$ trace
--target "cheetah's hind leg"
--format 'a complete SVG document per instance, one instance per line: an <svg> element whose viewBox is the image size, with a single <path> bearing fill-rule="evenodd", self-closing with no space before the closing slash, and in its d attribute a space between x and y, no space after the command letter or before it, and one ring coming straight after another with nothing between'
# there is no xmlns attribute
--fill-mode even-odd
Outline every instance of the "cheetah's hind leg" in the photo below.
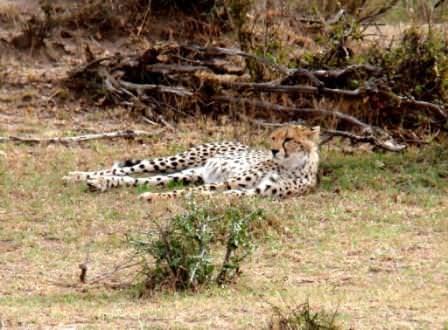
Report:
<svg viewBox="0 0 448 330"><path fill-rule="evenodd" d="M203 182L202 168L194 168L167 175L157 175L149 177L136 178L129 176L95 176L87 180L86 181L91 190L105 191L111 188L126 186L140 186L144 185L153 186L166 186L171 182L180 182L184 184Z"/></svg>

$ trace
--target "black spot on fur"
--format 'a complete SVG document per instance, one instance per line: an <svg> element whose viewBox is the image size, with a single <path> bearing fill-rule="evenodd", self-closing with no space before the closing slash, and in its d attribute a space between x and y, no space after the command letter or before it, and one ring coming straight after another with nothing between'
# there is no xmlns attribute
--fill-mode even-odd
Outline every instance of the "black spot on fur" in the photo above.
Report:
<svg viewBox="0 0 448 330"><path fill-rule="evenodd" d="M273 189L272 190L272 194L276 194L277 193L277 189L275 188Z"/></svg>
<svg viewBox="0 0 448 330"><path fill-rule="evenodd" d="M170 164L174 167L177 167L178 163L177 162L173 162Z"/></svg>
<svg viewBox="0 0 448 330"><path fill-rule="evenodd" d="M237 185L242 188L246 188L248 186L245 184L240 183L240 184Z"/></svg>
<svg viewBox="0 0 448 330"><path fill-rule="evenodd" d="M255 190L257 194L261 194L261 189L260 188L256 188L256 190Z"/></svg>
<svg viewBox="0 0 448 330"><path fill-rule="evenodd" d="M126 160L119 165L121 167L131 167L136 165L140 163L142 161L140 160L134 160L128 159L130 160Z"/></svg>
<svg viewBox="0 0 448 330"><path fill-rule="evenodd" d="M160 162L159 165L163 167L167 166L166 165L166 163L164 162Z"/></svg>
<svg viewBox="0 0 448 330"><path fill-rule="evenodd" d="M134 166L133 168L132 166L130 169L131 172L134 172L135 170ZM115 174L115 173L114 172L114 174Z"/></svg>
<svg viewBox="0 0 448 330"><path fill-rule="evenodd" d="M145 165L144 164L141 164L140 163L139 168L144 169L145 167Z"/></svg>
<svg viewBox="0 0 448 330"><path fill-rule="evenodd" d="M179 159L178 161L181 163L185 163L186 162L185 159Z"/></svg>
<svg viewBox="0 0 448 330"><path fill-rule="evenodd" d="M266 187L266 190L268 190L272 187L270 185L266 185L265 189Z"/></svg>
<svg viewBox="0 0 448 330"><path fill-rule="evenodd" d="M211 191L215 191L216 190L216 186L213 186L213 185L209 187Z"/></svg>
<svg viewBox="0 0 448 330"><path fill-rule="evenodd" d="M155 171L159 171L160 169L158 165L154 165L154 169Z"/></svg>
<svg viewBox="0 0 448 330"><path fill-rule="evenodd" d="M251 181L252 178L248 176L244 179L248 182Z"/></svg>
<svg viewBox="0 0 448 330"><path fill-rule="evenodd" d="M292 194L292 192L291 191L287 191L287 193L286 193L288 196Z"/></svg>

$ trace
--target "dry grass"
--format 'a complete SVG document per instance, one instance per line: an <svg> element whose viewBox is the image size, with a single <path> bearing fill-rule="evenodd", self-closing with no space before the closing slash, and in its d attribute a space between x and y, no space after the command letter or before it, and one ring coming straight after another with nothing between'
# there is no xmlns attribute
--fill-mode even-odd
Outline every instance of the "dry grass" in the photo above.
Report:
<svg viewBox="0 0 448 330"><path fill-rule="evenodd" d="M359 329L386 328L441 328L448 320L447 256L448 250L448 202L446 184L446 162L438 158L439 149L412 150L403 155L343 154L323 148L323 184L315 194L284 201L254 200L255 204L267 210L269 224L266 236L247 265L238 284L225 289L211 288L197 294L157 294L146 300L135 299L132 289L111 289L110 285L129 281L131 270L107 279L107 285L80 285L78 265L89 255L89 276L109 270L128 256L131 251L123 235L151 228L154 219L179 209L179 203L151 205L138 201L135 189L121 189L101 194L90 193L81 185L63 186L60 178L68 171L76 168L87 169L107 166L115 160L129 157L167 154L185 148L191 143L238 136L259 146L266 132L235 126L215 126L211 123L200 122L195 125L182 125L177 133L164 133L156 138L135 141L95 142L68 148L61 146L28 146L0 145L6 156L0 156L0 249L2 253L0 264L0 321L12 328L19 327L74 325L89 328L114 327L169 328L258 328L267 326L272 316L272 304L298 305L309 299L311 305L331 312L338 309L343 326ZM32 132L44 135L67 134L82 120L77 117L47 120L45 128L35 114L26 113L15 125L2 125L1 132ZM123 116L107 119L112 113L82 115L84 128L103 122L102 130L123 125ZM126 127L143 128L128 122Z"/></svg>

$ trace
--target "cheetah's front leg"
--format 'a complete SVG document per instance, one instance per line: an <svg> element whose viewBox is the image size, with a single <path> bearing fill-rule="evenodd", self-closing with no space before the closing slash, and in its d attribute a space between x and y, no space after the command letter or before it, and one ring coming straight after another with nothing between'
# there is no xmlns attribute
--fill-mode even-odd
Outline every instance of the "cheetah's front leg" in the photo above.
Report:
<svg viewBox="0 0 448 330"><path fill-rule="evenodd" d="M217 192L224 192L228 194L240 196L251 196L259 193L255 188L257 176L248 176L248 173L242 173L247 175L232 178L225 182L214 184L207 184L197 187L178 190L174 190L169 192L155 193L149 192L141 194L138 198L149 201L173 199L180 196L193 195L204 195L208 196Z"/></svg>

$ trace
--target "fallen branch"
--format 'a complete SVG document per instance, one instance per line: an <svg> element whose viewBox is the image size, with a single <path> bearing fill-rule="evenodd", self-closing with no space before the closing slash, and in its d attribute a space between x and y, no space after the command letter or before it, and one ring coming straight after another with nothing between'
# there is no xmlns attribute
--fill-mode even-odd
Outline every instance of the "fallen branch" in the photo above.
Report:
<svg viewBox="0 0 448 330"><path fill-rule="evenodd" d="M322 136L320 141L320 145L326 144L336 136L347 138L356 143L369 143L374 145L382 149L389 151L397 152L402 150L407 146L403 145L397 145L392 141L389 143L379 143L377 138L371 135L367 136L362 136L349 132L345 131L326 129L322 129ZM293 121L285 123L271 123L258 120L254 121L259 125L270 127L280 127L289 124L293 125L302 124L302 122L297 121Z"/></svg>
<svg viewBox="0 0 448 330"><path fill-rule="evenodd" d="M212 47L202 47L194 45L184 45L183 48L185 49L203 52L208 55L214 56L218 55L239 56L247 58L254 59L257 61L269 66L280 72L287 75L290 71L287 67L277 64L271 61L266 58L247 53L239 49L234 48Z"/></svg>
<svg viewBox="0 0 448 330"><path fill-rule="evenodd" d="M149 84L138 84L127 82L119 79L118 83L123 87L127 89L137 90L138 91L144 91L148 90L165 93L169 93L174 94L180 96L192 96L193 92L183 87L174 87L161 85Z"/></svg>
<svg viewBox="0 0 448 330"><path fill-rule="evenodd" d="M166 64L159 63L155 64L150 64L145 66L145 70L148 72L155 72L164 74L183 73L188 73L205 70L209 70L210 69L206 66L200 65L192 65L170 64Z"/></svg>
<svg viewBox="0 0 448 330"><path fill-rule="evenodd" d="M222 96L218 96L211 99L218 102L238 103L242 105L249 105L261 108L277 111L303 113L317 113L326 116L333 116L362 128L364 136L358 136L351 133L339 131L330 131L335 137L338 133L340 137L344 134L345 137L354 139L358 142L369 142L383 149L396 152L405 149L406 146L395 142L386 132L379 128L371 126L352 116L336 111L332 111L324 109L306 108L298 108L279 105L268 102L251 100L251 99Z"/></svg>
<svg viewBox="0 0 448 330"><path fill-rule="evenodd" d="M388 98L403 106L412 106L418 109L426 109L446 120L448 116L443 107L433 103L417 100L402 96L397 95L391 91L379 90L376 88L360 88L353 90L338 89L323 87L324 88L304 85L273 85L270 83L233 83L228 86L237 88L240 90L247 90L263 92L290 93L289 94L299 93L306 94L329 94L350 97L360 97L377 95L383 98Z"/></svg>
<svg viewBox="0 0 448 330"><path fill-rule="evenodd" d="M335 137L340 137L347 138L356 143L369 143L375 145L375 146L388 151L398 152L404 150L407 146L400 144L398 144L390 138L386 139L383 142L376 137L372 135L368 135L364 136L354 134L350 132L337 130L327 129L323 131L324 135L320 142L320 145L327 143Z"/></svg>
<svg viewBox="0 0 448 330"><path fill-rule="evenodd" d="M356 97L362 95L360 89L352 90L336 89L323 87L323 88L305 85L273 85L270 83L232 83L229 87L235 87L241 90L249 90L263 92L270 92L285 93L294 94L298 93L307 94L315 94L322 93L338 95L345 96L349 96Z"/></svg>
<svg viewBox="0 0 448 330"><path fill-rule="evenodd" d="M372 130L372 127L356 118L347 114L345 114L336 110L331 111L331 110L311 108L299 108L286 106L270 103L270 102L254 100L246 98L235 97L227 96L217 96L212 98L213 101L220 102L235 103L243 105L249 105L254 106L260 108L282 112L310 113L319 114L330 117L335 117L360 127L368 131Z"/></svg>
<svg viewBox="0 0 448 330"><path fill-rule="evenodd" d="M365 64L360 64L358 65L351 65L347 67L342 69L324 70L316 70L312 72L314 76L320 79L328 79L337 80L352 74L357 73L363 72L371 74L380 72L380 68L371 65Z"/></svg>
<svg viewBox="0 0 448 330"><path fill-rule="evenodd" d="M57 144L55 143L64 144L77 143L82 142L101 139L126 138L133 138L141 136L153 136L163 131L161 130L150 132L138 130L121 130L123 131L118 131L101 133L91 134L69 137L42 138L24 137L12 136L0 137L0 143L11 142L17 143L32 144Z"/></svg>

